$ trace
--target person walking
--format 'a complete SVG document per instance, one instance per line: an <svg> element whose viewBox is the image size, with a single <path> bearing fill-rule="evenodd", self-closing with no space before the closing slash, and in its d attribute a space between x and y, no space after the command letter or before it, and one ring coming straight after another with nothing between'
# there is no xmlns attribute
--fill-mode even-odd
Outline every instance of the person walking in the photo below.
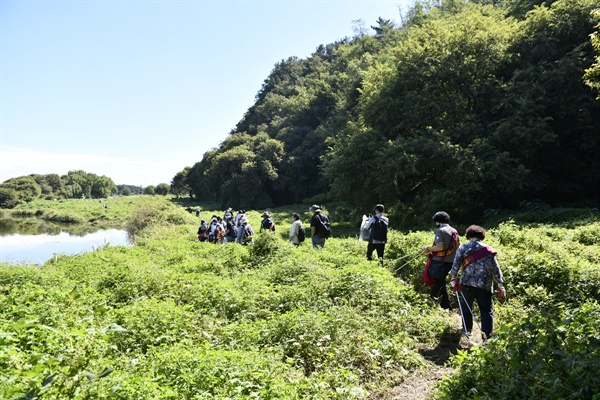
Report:
<svg viewBox="0 0 600 400"><path fill-rule="evenodd" d="M372 255L375 250L382 266L383 264L384 252L387 241L388 226L389 222L388 218L382 215L385 209L382 204L377 204L374 209L375 215L371 216L366 225L366 229L369 230L369 238L366 256L368 261L372 261Z"/></svg>
<svg viewBox="0 0 600 400"><path fill-rule="evenodd" d="M302 222L298 213L293 213L291 217L292 219L292 223L290 228L289 237L289 242L294 244L295 246L299 246L304 239L302 237L301 239Z"/></svg>
<svg viewBox="0 0 600 400"><path fill-rule="evenodd" d="M451 279L450 283L454 291L461 291L460 303L463 315L465 333L469 334L472 330L473 320L473 303L476 299L480 311L482 336L483 344L487 343L493 332L494 312L492 300L493 288L493 280L497 283L498 297L503 300L507 298L503 275L496 257L497 253L494 249L483 242L486 235L483 227L476 225L470 225L466 231L466 236L469 242L460 246L456 253L450 273ZM460 271L460 281L456 278Z"/></svg>
<svg viewBox="0 0 600 400"><path fill-rule="evenodd" d="M321 211L321 207L317 205L314 205L309 208L309 211L313 211L313 215L310 221L312 241L313 248L317 248L319 247L323 248L327 238L331 235L331 227L330 222L327 216L323 215Z"/></svg>
<svg viewBox="0 0 600 400"><path fill-rule="evenodd" d="M268 232L275 232L275 224L272 220L270 215L268 212L264 212L261 216L263 219L261 222L261 226L259 230L259 232L267 231Z"/></svg>
<svg viewBox="0 0 600 400"><path fill-rule="evenodd" d="M436 281L431 288L430 297L436 301L439 301L442 309L452 309L449 299L446 283L447 276L452 267L456 251L460 244L458 232L454 228L449 225L450 218L449 214L443 211L434 213L433 220L437 227L434 240L432 246L424 246L421 251L428 254L431 259L431 263L428 275ZM432 274L433 271L437 271L437 274Z"/></svg>
<svg viewBox="0 0 600 400"><path fill-rule="evenodd" d="M234 223L233 220L233 216L230 214L225 217L225 231L224 242L226 243L230 243L235 242L235 241L237 237L237 228Z"/></svg>

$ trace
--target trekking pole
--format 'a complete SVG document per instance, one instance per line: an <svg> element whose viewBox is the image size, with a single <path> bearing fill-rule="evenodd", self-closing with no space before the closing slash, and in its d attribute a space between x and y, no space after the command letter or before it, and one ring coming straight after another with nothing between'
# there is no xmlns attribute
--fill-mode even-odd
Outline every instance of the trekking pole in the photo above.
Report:
<svg viewBox="0 0 600 400"><path fill-rule="evenodd" d="M416 259L420 256L420 252L418 253L413 255L413 257L411 258L399 267L393 271L396 273L405 267L410 263ZM397 258L396 262L398 260Z"/></svg>
<svg viewBox="0 0 600 400"><path fill-rule="evenodd" d="M483 334L485 334L481 328L481 327L477 322L474 314L470 306L469 306L465 296L464 293L463 294L461 290L461 294L467 307L472 316L472 318L475 323L479 329L482 333ZM460 300L459 302L459 308L460 306Z"/></svg>
<svg viewBox="0 0 600 400"><path fill-rule="evenodd" d="M463 324L463 330L465 335L468 336L471 334L467 331L466 323L463 312L460 299L458 293L458 291L455 291L456 296L457 298L459 309L460 311Z"/></svg>

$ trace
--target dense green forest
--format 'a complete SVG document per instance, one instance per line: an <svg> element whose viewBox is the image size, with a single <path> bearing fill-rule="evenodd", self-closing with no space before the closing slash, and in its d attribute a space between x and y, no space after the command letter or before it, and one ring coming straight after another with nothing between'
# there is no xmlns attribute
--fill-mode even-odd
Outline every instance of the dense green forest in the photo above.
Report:
<svg viewBox="0 0 600 400"><path fill-rule="evenodd" d="M146 187L122 184L123 185L115 185L112 179L106 176L101 176L80 170L69 171L66 175L50 174L35 174L9 179L0 184L0 208L13 208L22 203L28 203L38 199L44 199L48 200L57 199L105 198L117 194L126 196L143 194L152 195L166 195L170 193L171 188L169 184L161 183L156 186L150 185Z"/></svg>
<svg viewBox="0 0 600 400"><path fill-rule="evenodd" d="M599 81L597 0L520 1L504 2L460 2L451 0L432 3L419 2L403 17L401 26L380 18L370 36L362 23L356 24L356 36L320 47L307 59L292 57L277 63L256 96L256 100L221 146L205 153L198 163L179 172L171 184L175 191L190 192L197 199L234 207L260 208L304 202L345 202L351 211L361 212L379 201L408 224L412 215L430 214L432 209L445 209L457 217L480 215L484 210L516 207L526 201L541 201L550 204L589 204L599 198L600 102L596 98Z"/></svg>
<svg viewBox="0 0 600 400"><path fill-rule="evenodd" d="M49 199L64 198L105 198L118 192L118 188L114 183L112 179L106 176L101 176L80 170L75 171L69 171L66 175L50 174L43 175L35 174L8 179L0 185L0 207L5 208L12 208L21 203L30 202L39 198Z"/></svg>

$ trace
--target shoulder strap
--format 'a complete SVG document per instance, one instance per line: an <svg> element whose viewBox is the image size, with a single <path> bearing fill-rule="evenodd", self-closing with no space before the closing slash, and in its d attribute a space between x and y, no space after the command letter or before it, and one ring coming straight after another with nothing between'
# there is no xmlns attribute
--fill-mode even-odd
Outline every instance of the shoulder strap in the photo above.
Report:
<svg viewBox="0 0 600 400"><path fill-rule="evenodd" d="M497 253L491 246L486 245L470 253L466 254L463 258L461 265L464 268L488 256Z"/></svg>
<svg viewBox="0 0 600 400"><path fill-rule="evenodd" d="M432 252L433 256L438 257L445 257L449 255L454 251L455 247L455 245L458 241L458 233L456 229L452 228L451 227L452 237L450 244L448 248L444 250L435 252ZM435 246L435 241L434 244Z"/></svg>

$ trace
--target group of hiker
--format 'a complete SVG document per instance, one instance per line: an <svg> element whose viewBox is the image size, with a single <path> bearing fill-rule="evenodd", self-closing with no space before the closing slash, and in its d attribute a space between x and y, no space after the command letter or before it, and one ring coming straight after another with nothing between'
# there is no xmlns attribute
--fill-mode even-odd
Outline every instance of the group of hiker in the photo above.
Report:
<svg viewBox="0 0 600 400"><path fill-rule="evenodd" d="M484 244L485 230L481 226L471 225L466 230L467 243L461 245L458 232L449 224L450 216L444 210L434 213L433 220L437 227L432 245L422 247L420 253L427 254L427 262L422 275L423 281L431 287L430 298L439 303L442 308L451 310L452 308L447 288L447 276L451 275L450 284L457 298L463 322L464 333L470 335L473 325L473 302L477 301L481 316L482 342L486 343L493 333L494 312L492 298L494 290L493 285L495 280L499 298L506 299L503 275L496 257L496 252L491 246ZM208 223L203 219L198 230L198 240L214 243L238 243L244 245L253 243L254 231L249 222L244 210L239 210L234 217L231 207L221 216L213 215ZM374 252L382 265L388 236L389 219L384 216L385 208L381 203L374 207L373 213L363 217L359 233L359 240L368 241L366 256L367 260L372 261ZM308 208L313 214L310 220L310 231L313 248L323 248L331 233L331 223L318 204ZM300 214L295 212L291 216L291 223L288 241L298 247L305 240L307 233L302 224ZM269 213L265 212L261 217L260 231L274 232L276 227Z"/></svg>
<svg viewBox="0 0 600 400"><path fill-rule="evenodd" d="M451 275L450 284L457 297L463 324L464 333L469 336L473 327L473 304L476 299L480 311L481 323L482 343L486 344L493 332L494 312L492 299L494 290L493 286L495 280L499 299L506 299L506 292L503 275L496 257L497 253L493 248L483 242L486 236L484 227L476 225L470 225L466 230L467 243L461 245L458 231L449 225L450 217L445 211L439 211L433 215L433 220L437 227L432 246L425 246L420 250L429 256L422 277L423 281L431 287L430 298L440 302L441 308L452 310L446 284L447 275Z"/></svg>
<svg viewBox="0 0 600 400"><path fill-rule="evenodd" d="M223 217L214 214L208 222L202 219L197 233L199 241L217 244L232 243L238 243L244 245L253 244L254 231L246 215L245 210L241 209L234 216L233 210L230 208L225 211ZM327 216L321 213L321 206L314 205L308 210L314 212L310 222L313 247L324 247L325 242L331 233L331 225ZM289 233L289 242L297 246L306 240L306 231L302 225L300 214L296 212L291 217L292 222ZM261 222L259 232L276 232L276 226L269 213L265 212L260 216L263 218ZM197 216L201 213L197 211Z"/></svg>
<svg viewBox="0 0 600 400"><path fill-rule="evenodd" d="M208 223L203 219L200 224L197 234L200 242L208 242L216 244L233 243L238 243L243 245L247 245L253 243L254 231L245 213L245 210L239 210L234 218L233 211L230 207L222 216L213 215ZM263 217L271 222L267 229L275 231L275 225L270 219L269 213L264 213ZM200 212L196 213L199 217ZM264 226L261 226L261 232Z"/></svg>

